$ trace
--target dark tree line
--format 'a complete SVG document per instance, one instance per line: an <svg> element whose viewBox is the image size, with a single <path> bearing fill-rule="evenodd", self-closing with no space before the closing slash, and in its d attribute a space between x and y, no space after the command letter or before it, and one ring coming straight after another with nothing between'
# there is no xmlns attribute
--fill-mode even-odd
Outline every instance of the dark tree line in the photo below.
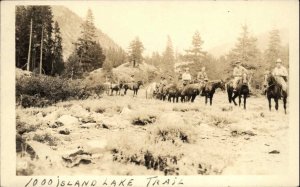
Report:
<svg viewBox="0 0 300 187"><path fill-rule="evenodd" d="M66 68L65 75L71 79L76 78L82 78L85 74L102 67L106 57L96 35L96 28L94 24L94 18L91 10L89 9L85 20L81 26L81 32L80 36L74 44L75 49L68 59L66 64Z"/></svg>
<svg viewBox="0 0 300 187"><path fill-rule="evenodd" d="M16 60L16 67L29 70L37 73L41 73L51 75L61 74L64 68L62 52L62 40L59 26L57 22L53 23L53 18L52 11L50 6L16 6L15 39L15 44L16 52L15 56Z"/></svg>

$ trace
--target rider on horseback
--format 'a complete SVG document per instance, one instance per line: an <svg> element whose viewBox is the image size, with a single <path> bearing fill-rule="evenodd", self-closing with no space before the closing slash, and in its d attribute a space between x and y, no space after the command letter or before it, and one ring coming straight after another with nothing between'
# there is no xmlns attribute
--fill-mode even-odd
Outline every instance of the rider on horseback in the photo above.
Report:
<svg viewBox="0 0 300 187"><path fill-rule="evenodd" d="M271 72L268 70L267 69L264 73L264 79L263 86L262 95L266 95L266 93L268 86L267 78L270 74Z"/></svg>
<svg viewBox="0 0 300 187"><path fill-rule="evenodd" d="M276 63L276 67L273 69L272 74L275 78L275 79L277 82L281 87L283 91L287 92L287 82L288 72L286 68L282 65L282 63L281 59L277 59Z"/></svg>
<svg viewBox="0 0 300 187"><path fill-rule="evenodd" d="M130 83L135 83L135 81L134 74L131 74L130 79Z"/></svg>
<svg viewBox="0 0 300 187"><path fill-rule="evenodd" d="M205 67L202 67L201 71L197 74L197 80L200 82L201 86L199 87L203 88L201 90L201 95L203 95L205 87L208 81L208 77L206 71L205 72Z"/></svg>
<svg viewBox="0 0 300 187"><path fill-rule="evenodd" d="M159 85L159 93L163 93L163 90L164 88L167 84L167 82L164 76L161 76L161 79Z"/></svg>
<svg viewBox="0 0 300 187"><path fill-rule="evenodd" d="M190 83L192 78L190 73L189 72L189 68L185 68L185 71L182 75L182 79L184 87L185 86Z"/></svg>
<svg viewBox="0 0 300 187"><path fill-rule="evenodd" d="M240 82L241 80L242 82L243 75L247 75L248 74L248 70L241 65L241 61L237 60L235 63L235 66L233 70L233 78L234 76L233 83L233 87L235 92L237 88L237 87ZM248 85L248 82L245 83Z"/></svg>

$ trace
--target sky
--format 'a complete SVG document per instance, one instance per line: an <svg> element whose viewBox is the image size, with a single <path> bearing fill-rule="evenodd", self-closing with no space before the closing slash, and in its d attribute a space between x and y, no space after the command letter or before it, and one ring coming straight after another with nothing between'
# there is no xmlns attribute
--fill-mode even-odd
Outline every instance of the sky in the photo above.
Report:
<svg viewBox="0 0 300 187"><path fill-rule="evenodd" d="M84 19L89 8L93 11L95 26L107 34L118 44L125 49L128 49L129 44L137 35L143 43L145 48L144 54L148 55L155 51L162 52L165 48L168 34L170 36L173 43L174 50L180 52L190 48L193 34L198 30L204 43L202 48L206 51L219 45L224 43L236 41L241 31L241 25L247 24L251 33L255 36L256 35L267 32L275 28L289 28L291 23L288 18L288 16L295 5L295 1L257 1L253 2L245 1L240 2L228 1L152 1L119 1L75 2L70 5L70 3L64 5Z"/></svg>

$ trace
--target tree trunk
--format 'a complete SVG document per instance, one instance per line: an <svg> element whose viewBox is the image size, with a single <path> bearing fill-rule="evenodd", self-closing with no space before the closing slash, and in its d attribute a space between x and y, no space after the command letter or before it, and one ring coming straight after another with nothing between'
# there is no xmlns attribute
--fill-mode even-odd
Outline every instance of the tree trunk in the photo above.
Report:
<svg viewBox="0 0 300 187"><path fill-rule="evenodd" d="M27 71L31 70L30 69L29 66L30 68L30 62L31 48L32 33L32 23L33 25L32 20L31 18L30 27L30 32L29 47L28 52L27 67Z"/></svg>
<svg viewBox="0 0 300 187"><path fill-rule="evenodd" d="M42 29L41 42L40 55L40 72L38 73L42 74L42 58L43 50L42 52L43 48L43 27L42 25Z"/></svg>

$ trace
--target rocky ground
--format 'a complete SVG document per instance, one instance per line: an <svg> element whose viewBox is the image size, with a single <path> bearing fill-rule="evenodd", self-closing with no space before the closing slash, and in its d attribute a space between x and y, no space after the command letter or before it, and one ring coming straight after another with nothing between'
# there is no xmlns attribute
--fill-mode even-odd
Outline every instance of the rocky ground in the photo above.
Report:
<svg viewBox="0 0 300 187"><path fill-rule="evenodd" d="M195 103L170 103L157 100L146 100L142 89L138 96L133 98L131 92L125 96L108 96L103 94L103 98L63 102L45 108L23 108L17 107L16 111L17 119L17 131L21 136L17 141L17 175L150 175L154 174L163 175L200 175L273 174L284 173L288 166L288 146L289 114L285 115L280 102L280 111L269 111L267 107L267 100L263 97L252 97L248 99L248 107L246 111L240 107L236 107L228 103L226 94L221 92L216 93L213 106L205 106L203 98L196 98Z"/></svg>

